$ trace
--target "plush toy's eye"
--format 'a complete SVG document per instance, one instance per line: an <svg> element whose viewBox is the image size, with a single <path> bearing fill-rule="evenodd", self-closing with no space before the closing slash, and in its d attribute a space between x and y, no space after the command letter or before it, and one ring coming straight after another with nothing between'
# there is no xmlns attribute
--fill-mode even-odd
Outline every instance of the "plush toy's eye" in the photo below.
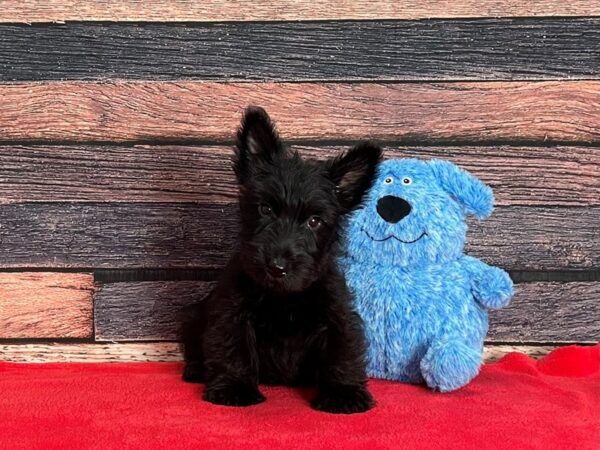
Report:
<svg viewBox="0 0 600 450"><path fill-rule="evenodd" d="M408 185L412 184L412 179L409 177L404 177L402 180L402 184L404 185Z"/></svg>
<svg viewBox="0 0 600 450"><path fill-rule="evenodd" d="M267 217L272 215L273 211L271 207L267 204L263 204L265 203L259 205L259 211L261 215Z"/></svg>
<svg viewBox="0 0 600 450"><path fill-rule="evenodd" d="M388 185L392 184L394 180L393 179L392 177L386 177L384 181L384 183Z"/></svg>

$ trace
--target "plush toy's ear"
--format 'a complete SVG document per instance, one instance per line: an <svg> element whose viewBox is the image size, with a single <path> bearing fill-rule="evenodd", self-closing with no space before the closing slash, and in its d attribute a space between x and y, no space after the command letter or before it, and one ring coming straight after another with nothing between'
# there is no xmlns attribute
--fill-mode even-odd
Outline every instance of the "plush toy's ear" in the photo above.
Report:
<svg viewBox="0 0 600 450"><path fill-rule="evenodd" d="M358 145L350 150L335 158L328 161L328 168L329 176L336 186L336 192L339 200L342 205L349 210L355 208L361 201L364 195L369 189L373 182L378 164L381 158L382 152L381 148L371 143L366 142Z"/></svg>
<svg viewBox="0 0 600 450"><path fill-rule="evenodd" d="M480 219L485 219L493 212L494 199L492 189L470 173L447 161L434 160L429 162L430 167L442 188L458 203L464 208L466 212L474 215Z"/></svg>
<svg viewBox="0 0 600 450"><path fill-rule="evenodd" d="M270 160L277 154L283 154L286 150L280 139L274 124L267 113L263 108L255 106L250 106L245 111L237 134L236 145L236 149L234 161L234 170L240 181L244 180L253 161L259 158L266 160Z"/></svg>

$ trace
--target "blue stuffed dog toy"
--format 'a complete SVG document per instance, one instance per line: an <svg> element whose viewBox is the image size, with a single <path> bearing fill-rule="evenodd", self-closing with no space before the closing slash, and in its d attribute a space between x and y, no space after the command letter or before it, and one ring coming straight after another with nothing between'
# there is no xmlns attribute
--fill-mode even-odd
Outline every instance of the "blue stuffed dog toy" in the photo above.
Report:
<svg viewBox="0 0 600 450"><path fill-rule="evenodd" d="M413 383L425 383L433 389L445 392L461 388L477 375L482 361L483 344L488 328L488 308L500 308L508 304L513 294L512 281L505 271L463 254L467 228L465 218L469 213L483 220L493 211L493 194L491 189L478 179L448 161L405 159L386 161L380 165L377 177L362 207L351 215L345 240L345 253L340 262L355 297L357 311L363 317L368 343L368 370L370 376Z"/></svg>

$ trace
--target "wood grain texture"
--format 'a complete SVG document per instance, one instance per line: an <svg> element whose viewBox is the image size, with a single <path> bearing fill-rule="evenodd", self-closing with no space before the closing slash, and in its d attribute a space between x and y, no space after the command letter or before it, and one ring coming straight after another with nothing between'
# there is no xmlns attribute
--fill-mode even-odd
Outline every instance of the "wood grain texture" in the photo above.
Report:
<svg viewBox="0 0 600 450"><path fill-rule="evenodd" d="M192 267L207 267L222 266L234 243L237 232L236 208L216 205L122 204L42 204L5 205L0 208L0 237L3 247L0 257L0 267L135 268Z"/></svg>
<svg viewBox="0 0 600 450"><path fill-rule="evenodd" d="M0 267L129 268L221 268L236 244L237 226L237 206L228 205L180 204L87 204L33 203L0 206L0 238L3 250L0 254ZM503 207L497 209L489 220L482 222L472 222L466 251L493 264L513 270L559 270L596 268L600 263L600 243L599 235L600 208Z"/></svg>
<svg viewBox="0 0 600 450"><path fill-rule="evenodd" d="M575 283L526 283L517 285L518 293L513 303L505 309L491 313L490 340L501 341L540 342L585 342L594 343L600 341L600 282L593 283L573 282Z"/></svg>
<svg viewBox="0 0 600 450"><path fill-rule="evenodd" d="M201 140L231 141L240 119L242 110L249 104L259 104L266 108L276 121L284 138L299 140L357 140L369 138L402 142L428 142L458 140L466 142L600 142L600 81L575 81L571 82L532 82L387 84L254 83L152 82L83 83L79 82L61 82L46 84L0 84L0 139L6 141L35 140L92 141Z"/></svg>
<svg viewBox="0 0 600 450"><path fill-rule="evenodd" d="M171 24L148 23L142 24L71 23L63 26L49 25L30 26L8 25L0 27L0 81L140 79L145 80L261 80L290 81L333 80L378 80L382 81L415 80L508 80L585 79L600 76L600 18L544 19L513 19L403 21L297 22L194 24L183 23Z"/></svg>
<svg viewBox="0 0 600 450"><path fill-rule="evenodd" d="M92 274L63 273L0 273L0 338L87 338L92 336L92 310L93 278Z"/></svg>
<svg viewBox="0 0 600 450"><path fill-rule="evenodd" d="M0 361L5 361L23 363L76 362L88 362L92 363L103 362L175 362L183 359L179 344L171 342L153 342L151 343L105 344L90 343L82 344L59 343L9 344L2 345L0 342Z"/></svg>
<svg viewBox="0 0 600 450"><path fill-rule="evenodd" d="M517 285L517 293L509 309L491 312L491 323L488 340L503 342L600 342L600 283L526 283ZM174 340L178 338L177 327L183 317L182 310L185 306L200 301L210 290L213 283L197 281L180 281L176 282L138 282L101 284L95 298L95 337L100 341Z"/></svg>
<svg viewBox="0 0 600 450"><path fill-rule="evenodd" d="M100 284L95 299L94 307L95 311L95 336L97 341L174 340L178 339L179 333L179 325L185 315L183 308L201 300L209 293L214 283L199 281L173 281L169 282L137 282Z"/></svg>
<svg viewBox="0 0 600 450"><path fill-rule="evenodd" d="M489 263L510 270L550 270L573 269L592 269L598 267L600 260L600 229L597 224L600 223L600 208L546 208L508 207L496 209L491 218L483 222L469 219L469 231L465 252L480 258Z"/></svg>
<svg viewBox="0 0 600 450"><path fill-rule="evenodd" d="M553 350L558 347L554 345L526 346L528 345L498 345L490 343L486 343L484 347L484 361L487 363L492 363L498 361L507 354L510 353L516 352L525 354L535 359L542 358Z"/></svg>
<svg viewBox="0 0 600 450"><path fill-rule="evenodd" d="M23 363L78 362L181 362L183 358L179 344L172 342L152 342L148 343L77 344L49 343L0 345L0 361ZM484 358L486 362L495 362L508 353L515 352L523 353L537 359L545 355L557 347L553 346L524 346L502 345L488 344L484 349Z"/></svg>
<svg viewBox="0 0 600 450"><path fill-rule="evenodd" d="M46 0L42 2L35 0L0 0L0 22L19 23L60 23L68 21L143 21L155 22L214 21L327 20L403 19L505 17L516 16L600 16L600 5L590 0L572 0L567 2L559 0L532 0L525 2L521 0L429 0L417 2L398 2L394 0L373 0L366 2L327 0L316 2L308 0L256 0L250 5L244 0L204 0L200 2L185 0L146 0L142 6L138 0Z"/></svg>
<svg viewBox="0 0 600 450"><path fill-rule="evenodd" d="M230 146L56 146L14 146L0 147L0 203L39 202L191 202L223 204L234 202L237 198L237 188L230 162L233 151ZM589 206L600 205L600 149L580 147L523 147L494 146L490 147L385 147L386 158L416 157L449 159L469 170L493 187L497 205L534 205ZM331 157L350 147L320 147L292 146L304 156L319 158Z"/></svg>

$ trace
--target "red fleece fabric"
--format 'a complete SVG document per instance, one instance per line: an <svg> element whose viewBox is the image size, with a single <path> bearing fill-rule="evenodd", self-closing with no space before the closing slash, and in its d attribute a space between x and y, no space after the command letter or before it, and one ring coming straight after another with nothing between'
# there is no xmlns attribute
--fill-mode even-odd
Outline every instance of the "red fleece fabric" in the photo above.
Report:
<svg viewBox="0 0 600 450"><path fill-rule="evenodd" d="M600 345L588 347L562 347L539 361L517 353L509 354L497 363L485 365L480 375L467 387L449 394L434 393L422 387L377 380L370 381L369 386L379 405L368 413L348 416L327 414L311 410L307 403L314 392L280 387L262 389L268 399L266 403L246 408L230 408L213 405L199 400L202 386L183 383L180 379L181 363L34 364L0 363L0 449L75 449L251 449L411 449L559 449L598 450L600 446L600 378L599 373Z"/></svg>

